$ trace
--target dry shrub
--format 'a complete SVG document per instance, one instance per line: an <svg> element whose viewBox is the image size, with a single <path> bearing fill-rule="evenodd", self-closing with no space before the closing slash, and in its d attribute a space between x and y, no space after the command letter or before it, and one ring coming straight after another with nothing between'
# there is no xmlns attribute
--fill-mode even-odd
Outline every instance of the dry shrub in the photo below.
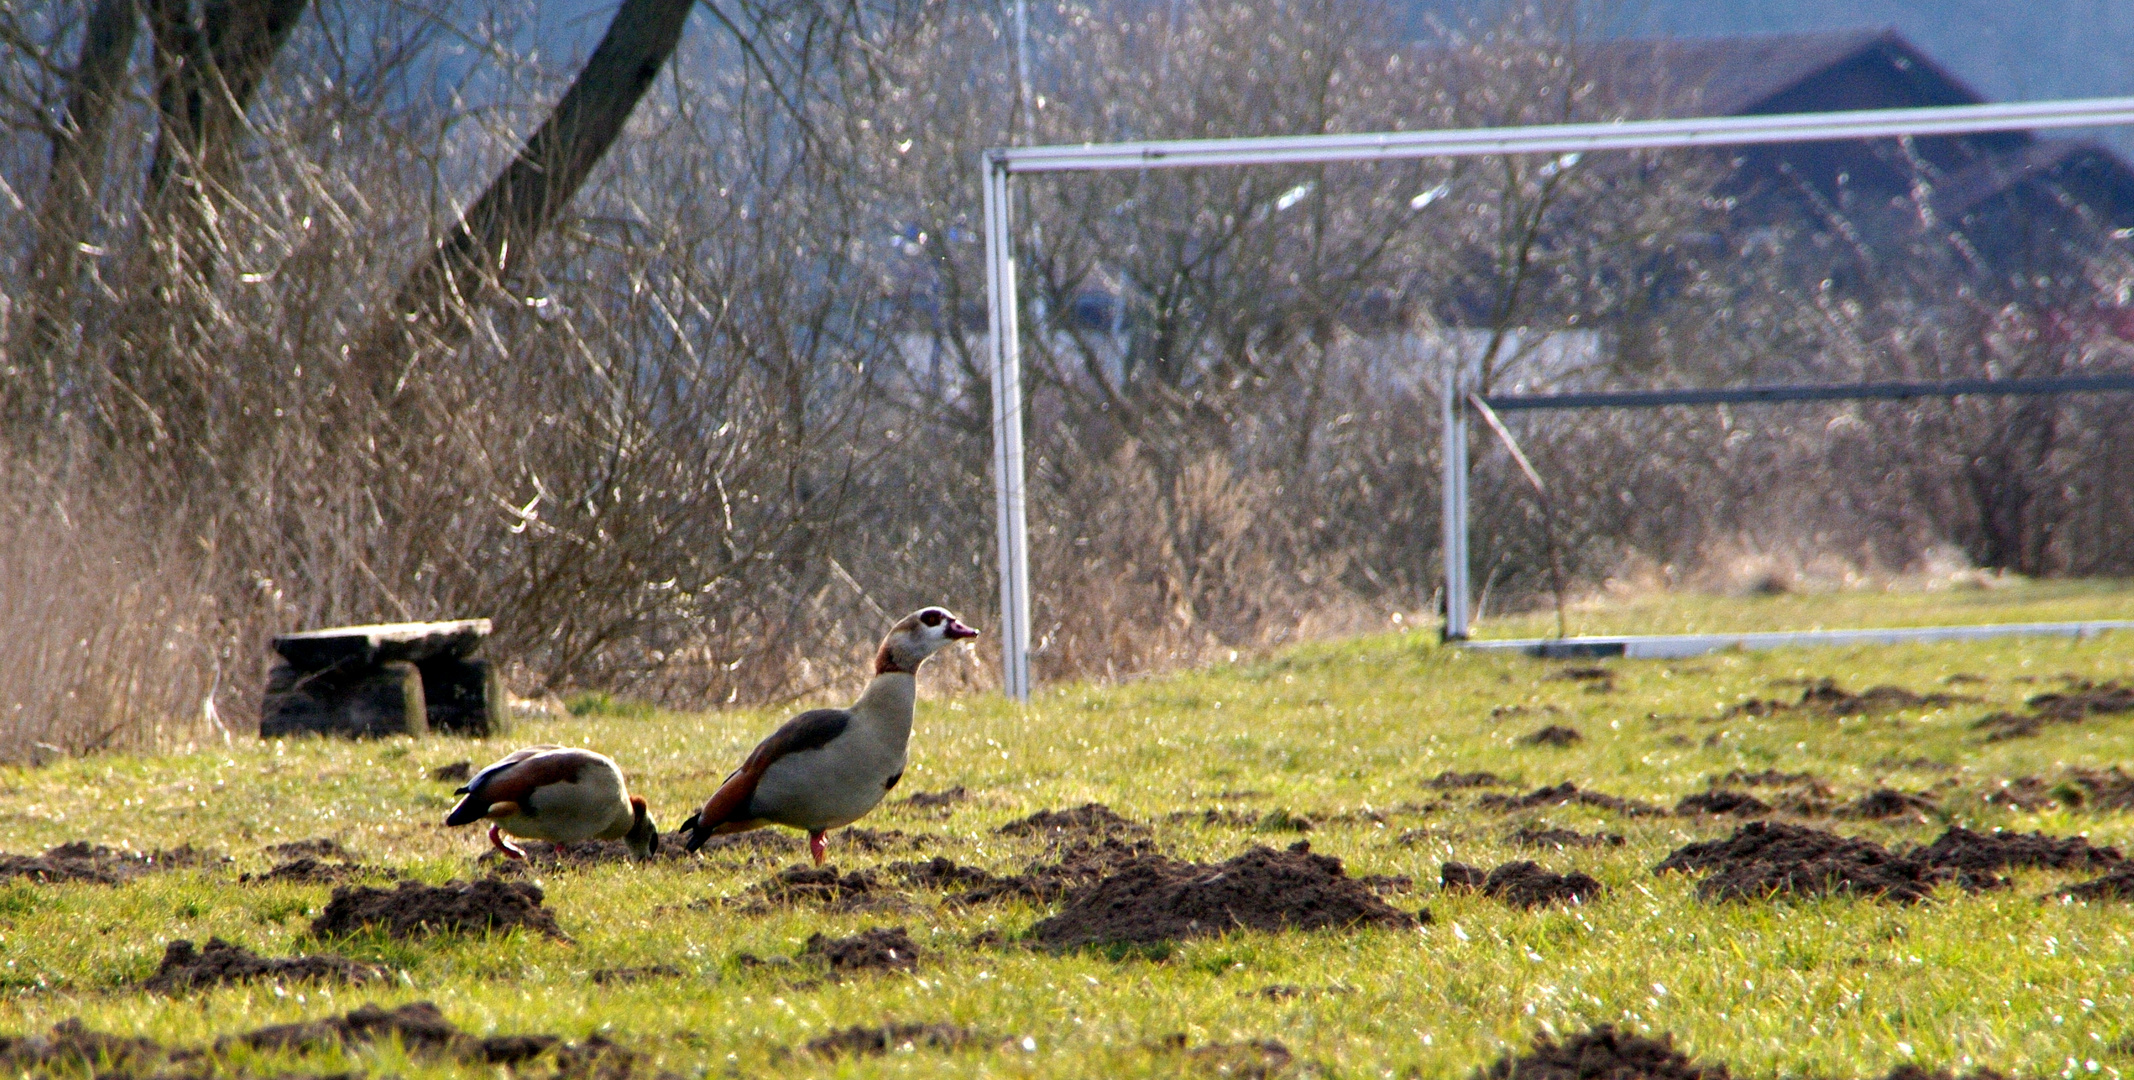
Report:
<svg viewBox="0 0 2134 1080"><path fill-rule="evenodd" d="M212 707L216 675L223 669L225 634L203 553L181 535L139 528L142 492L121 489L96 492L94 499L65 479L40 474L16 460L0 456L0 624L8 628L0 638L0 760L33 760L61 754L119 749L145 751L168 749L211 735L225 735Z"/></svg>

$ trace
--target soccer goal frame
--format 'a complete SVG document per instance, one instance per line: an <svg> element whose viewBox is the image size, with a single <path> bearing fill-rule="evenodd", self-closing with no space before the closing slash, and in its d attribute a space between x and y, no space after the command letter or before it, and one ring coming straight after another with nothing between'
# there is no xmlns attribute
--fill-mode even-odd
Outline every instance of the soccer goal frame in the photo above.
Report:
<svg viewBox="0 0 2134 1080"><path fill-rule="evenodd" d="M991 148L981 155L999 579L1003 693L1019 702L1029 700L1031 618L1025 480L1022 388L1011 179L1026 174L1360 162L1518 154L1559 154L2096 127L2134 123L2134 96L2024 103L1403 132ZM1447 638L1465 639L1469 624L1467 391L1455 366L1448 363L1441 392L1444 427L1442 547ZM1490 402L1501 410L1508 398Z"/></svg>

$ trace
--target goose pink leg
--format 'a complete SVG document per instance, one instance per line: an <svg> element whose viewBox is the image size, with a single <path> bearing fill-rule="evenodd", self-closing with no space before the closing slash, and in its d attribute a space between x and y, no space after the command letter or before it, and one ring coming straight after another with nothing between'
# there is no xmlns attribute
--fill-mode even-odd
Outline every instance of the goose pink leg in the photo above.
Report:
<svg viewBox="0 0 2134 1080"><path fill-rule="evenodd" d="M810 833L809 842L810 851L815 865L820 866L826 862L826 830L815 830Z"/></svg>

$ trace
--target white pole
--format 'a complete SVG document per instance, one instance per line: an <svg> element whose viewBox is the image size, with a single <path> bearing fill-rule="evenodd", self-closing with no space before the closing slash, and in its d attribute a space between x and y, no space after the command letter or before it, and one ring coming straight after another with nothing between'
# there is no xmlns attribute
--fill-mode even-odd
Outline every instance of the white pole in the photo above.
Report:
<svg viewBox="0 0 2134 1080"><path fill-rule="evenodd" d="M1018 316L1007 169L995 153L987 152L982 165L989 320L988 348L992 364L993 439L1000 592L1000 638L1003 692L1013 700L1028 702L1030 694L1029 652L1030 622Z"/></svg>
<svg viewBox="0 0 2134 1080"><path fill-rule="evenodd" d="M1464 404L1465 393L1458 348L1445 349L1446 360L1442 377L1442 447L1441 456L1442 541L1445 617L1442 635L1446 641L1461 641L1469 638L1470 584L1468 485L1468 426Z"/></svg>

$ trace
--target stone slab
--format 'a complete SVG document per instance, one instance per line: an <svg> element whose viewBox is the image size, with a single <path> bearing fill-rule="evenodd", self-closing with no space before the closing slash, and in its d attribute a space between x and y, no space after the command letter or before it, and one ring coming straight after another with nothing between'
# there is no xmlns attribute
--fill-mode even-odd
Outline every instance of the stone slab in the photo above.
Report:
<svg viewBox="0 0 2134 1080"><path fill-rule="evenodd" d="M273 649L298 672L319 672L338 667L347 669L370 668L389 662L420 663L442 657L464 658L470 655L491 632L491 621L487 618L448 621L371 624L319 629L274 637Z"/></svg>

